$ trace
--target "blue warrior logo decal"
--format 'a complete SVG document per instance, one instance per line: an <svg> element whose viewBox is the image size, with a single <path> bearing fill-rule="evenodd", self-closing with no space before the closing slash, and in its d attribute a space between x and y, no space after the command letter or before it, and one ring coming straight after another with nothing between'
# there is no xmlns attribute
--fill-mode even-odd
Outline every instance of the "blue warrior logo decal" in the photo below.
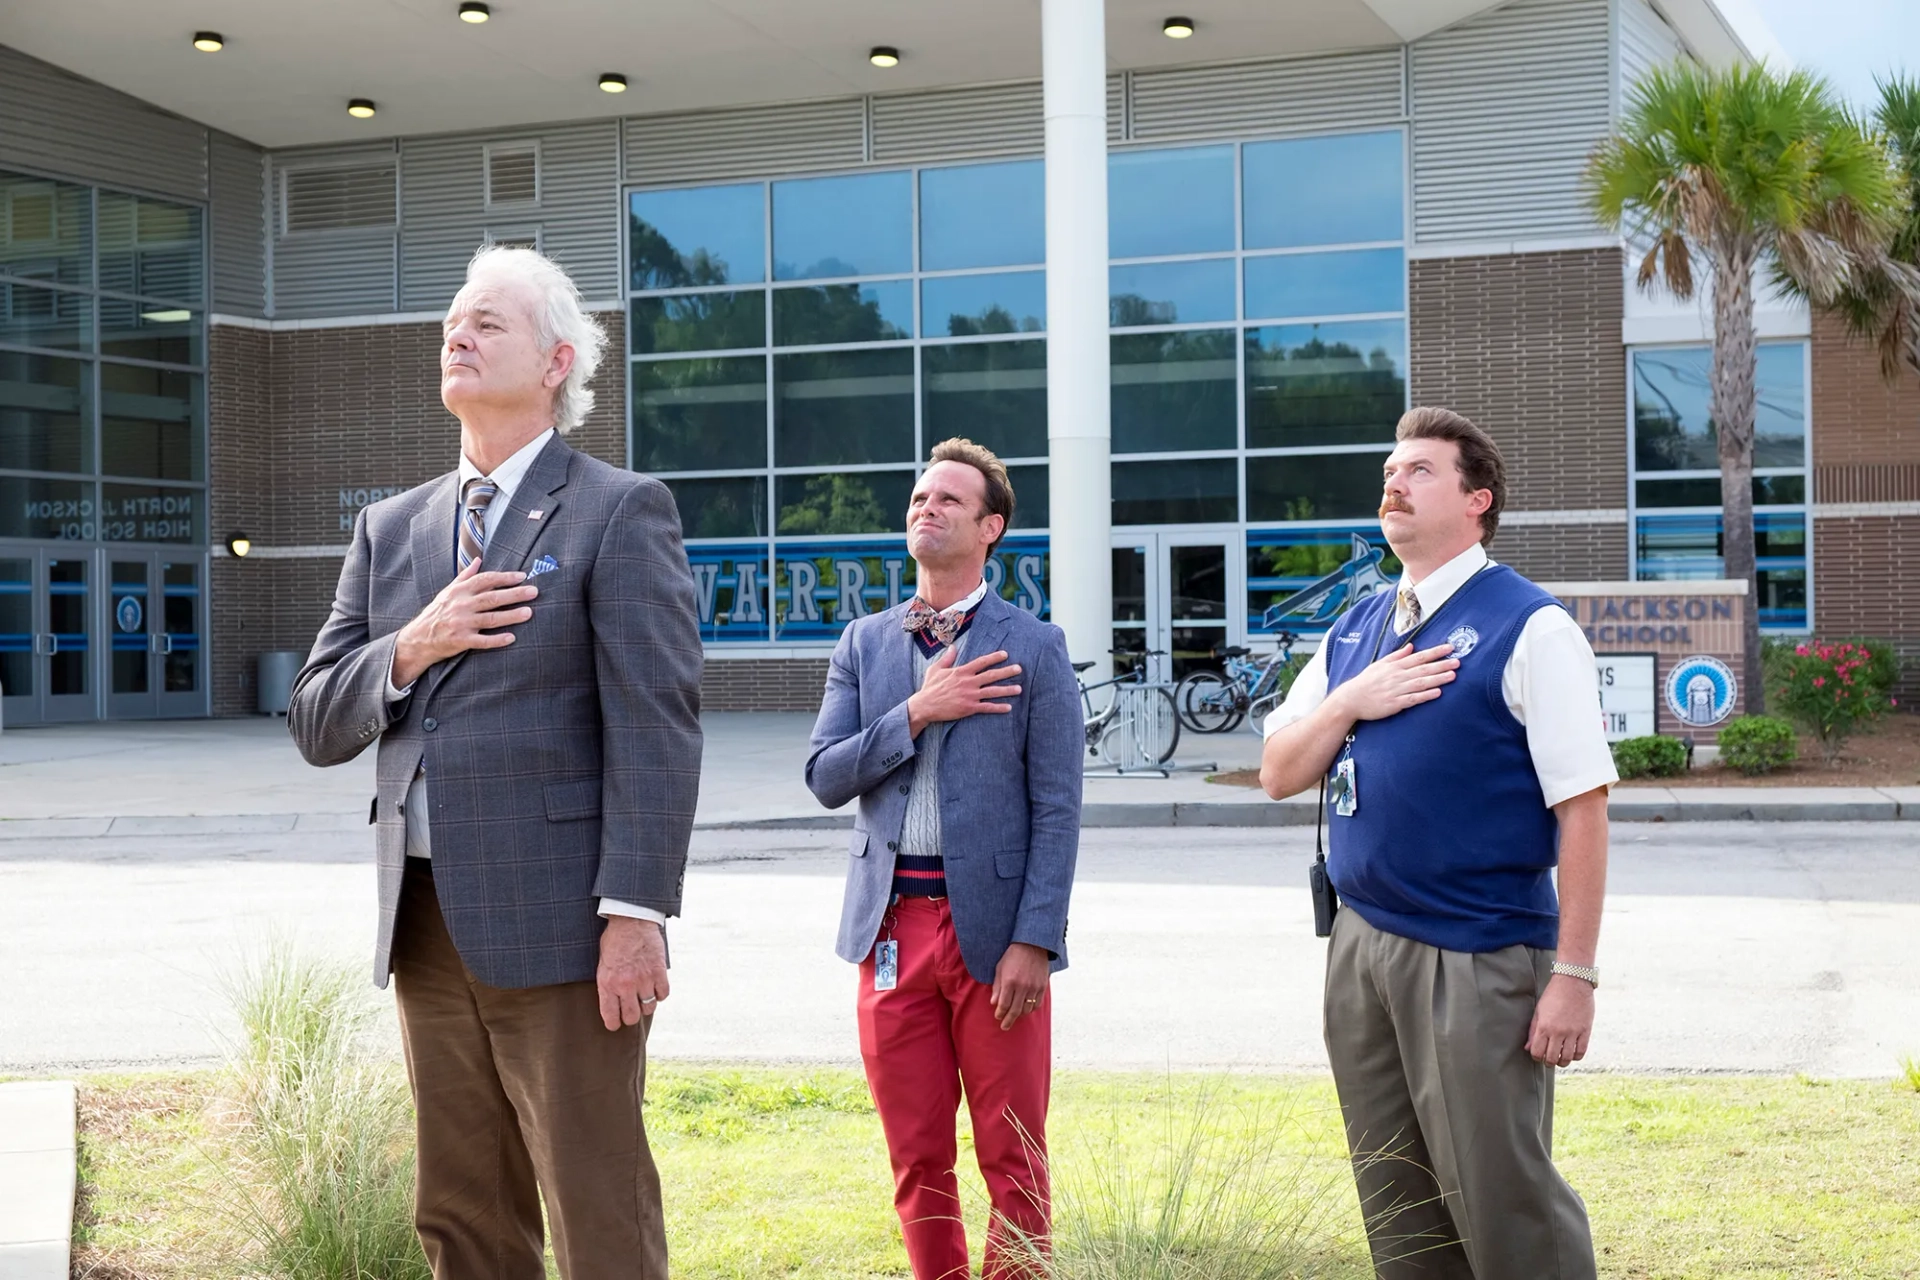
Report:
<svg viewBox="0 0 1920 1280"><path fill-rule="evenodd" d="M1386 552L1357 533L1351 536L1351 558L1332 572L1269 606L1264 612L1262 626L1269 630L1280 629L1289 619L1296 625L1316 626L1328 624L1354 605L1377 592L1391 589L1391 584L1380 567Z"/></svg>

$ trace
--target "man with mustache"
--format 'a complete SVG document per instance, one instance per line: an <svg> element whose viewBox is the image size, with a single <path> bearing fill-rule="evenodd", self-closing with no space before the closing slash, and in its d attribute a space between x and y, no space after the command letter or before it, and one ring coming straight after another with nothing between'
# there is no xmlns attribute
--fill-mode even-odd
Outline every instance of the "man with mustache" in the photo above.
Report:
<svg viewBox="0 0 1920 1280"><path fill-rule="evenodd" d="M831 809L859 799L837 953L859 966L858 1015L861 1051L895 1175L895 1200L914 1280L964 1280L970 1270L957 1184L955 1116L963 1091L972 1116L975 1151L993 1208L985 1246L983 1280L1027 1277L1047 1236L1050 1215L1045 1130L1051 1067L1050 973L1066 967L1067 912L1077 853L1082 786L1082 722L1077 688L1061 630L1002 599L985 581L984 566L1014 513L1014 494L1004 466L989 450L963 438L937 444L909 502L907 544L917 566L913 600L848 624L832 657L805 778L815 795Z"/></svg>
<svg viewBox="0 0 1920 1280"><path fill-rule="evenodd" d="M1608 789L1618 779L1603 733L1592 652L1582 631L1552 596L1486 557L1505 501L1505 465L1493 440L1467 418L1442 408L1416 408L1402 417L1385 467L1381 527L1405 570L1397 590L1360 600L1334 626L1267 725L1261 780L1275 799L1326 783L1330 848L1326 870L1342 902L1333 919L1324 1001L1325 1033L1377 1272L1384 1280L1592 1280L1597 1268L1584 1204L1551 1162L1553 1071L1585 1056L1594 1018L1595 958L1605 885Z"/></svg>

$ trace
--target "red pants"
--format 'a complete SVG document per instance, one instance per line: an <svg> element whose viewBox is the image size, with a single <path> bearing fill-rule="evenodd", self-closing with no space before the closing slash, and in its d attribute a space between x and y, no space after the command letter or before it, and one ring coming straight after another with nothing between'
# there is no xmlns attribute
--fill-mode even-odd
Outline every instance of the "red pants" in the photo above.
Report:
<svg viewBox="0 0 1920 1280"><path fill-rule="evenodd" d="M874 991L874 955L861 964L858 1009L861 1049L895 1177L895 1198L914 1280L943 1280L970 1275L955 1169L957 1158L956 1115L963 1087L973 1123L976 1152L993 1210L986 1243L984 1280L1012 1280L1027 1273L1007 1253L1008 1223L1030 1237L1045 1237L1051 1219L1044 1133L1051 1072L1050 993L1009 1031L1002 1031L992 1012L992 990L965 970L946 899L904 898L890 910L880 938L898 941L898 980L895 990Z"/></svg>

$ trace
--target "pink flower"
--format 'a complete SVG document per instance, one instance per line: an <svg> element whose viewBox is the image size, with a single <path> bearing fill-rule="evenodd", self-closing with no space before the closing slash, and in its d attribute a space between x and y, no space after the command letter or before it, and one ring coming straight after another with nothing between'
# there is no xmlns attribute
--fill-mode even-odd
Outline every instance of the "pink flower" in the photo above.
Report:
<svg viewBox="0 0 1920 1280"><path fill-rule="evenodd" d="M1863 647L1858 651L1861 659L1867 659L1871 657L1870 652Z"/></svg>
<svg viewBox="0 0 1920 1280"><path fill-rule="evenodd" d="M1795 650L1795 654L1802 657L1809 656L1810 650L1806 644L1801 644L1796 646Z"/></svg>
<svg viewBox="0 0 1920 1280"><path fill-rule="evenodd" d="M1831 659L1833 654L1833 650L1831 646L1822 645L1817 650L1818 656L1823 659Z"/></svg>
<svg viewBox="0 0 1920 1280"><path fill-rule="evenodd" d="M1824 677L1814 677L1812 683L1815 688L1823 687L1826 682Z"/></svg>

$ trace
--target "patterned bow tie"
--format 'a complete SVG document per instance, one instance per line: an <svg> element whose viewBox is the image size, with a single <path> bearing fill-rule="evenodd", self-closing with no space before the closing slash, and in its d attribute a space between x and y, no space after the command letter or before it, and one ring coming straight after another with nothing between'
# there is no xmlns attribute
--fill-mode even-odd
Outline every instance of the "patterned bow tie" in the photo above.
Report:
<svg viewBox="0 0 1920 1280"><path fill-rule="evenodd" d="M941 646L952 646L973 611L937 611L917 598L910 605L902 620L903 630L909 634L925 633Z"/></svg>

